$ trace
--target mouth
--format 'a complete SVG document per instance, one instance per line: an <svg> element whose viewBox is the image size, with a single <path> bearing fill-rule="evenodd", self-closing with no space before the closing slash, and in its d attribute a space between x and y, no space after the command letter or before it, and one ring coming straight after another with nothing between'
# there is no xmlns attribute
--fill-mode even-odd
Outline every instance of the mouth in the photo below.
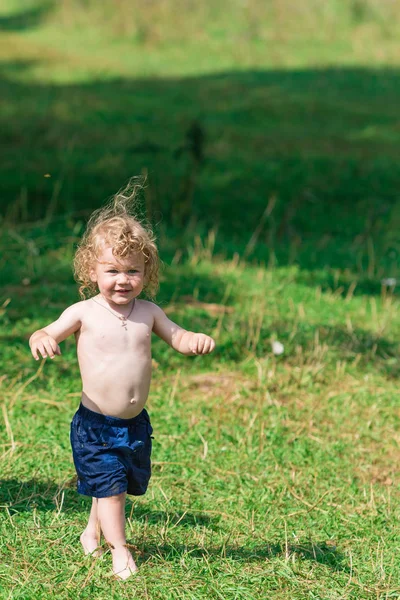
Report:
<svg viewBox="0 0 400 600"><path fill-rule="evenodd" d="M127 294L131 291L129 290L115 290L116 293L125 294Z"/></svg>

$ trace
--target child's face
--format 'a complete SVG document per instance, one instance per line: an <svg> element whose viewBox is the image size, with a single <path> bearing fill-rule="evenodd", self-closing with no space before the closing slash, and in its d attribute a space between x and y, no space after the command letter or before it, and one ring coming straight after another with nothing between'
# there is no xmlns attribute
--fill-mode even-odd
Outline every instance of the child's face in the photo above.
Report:
<svg viewBox="0 0 400 600"><path fill-rule="evenodd" d="M113 252L111 247L104 247L90 274L91 280L97 283L99 291L108 302L118 305L128 304L132 299L139 295L143 288L144 284L144 256L140 253L133 253L124 258L114 256Z"/></svg>

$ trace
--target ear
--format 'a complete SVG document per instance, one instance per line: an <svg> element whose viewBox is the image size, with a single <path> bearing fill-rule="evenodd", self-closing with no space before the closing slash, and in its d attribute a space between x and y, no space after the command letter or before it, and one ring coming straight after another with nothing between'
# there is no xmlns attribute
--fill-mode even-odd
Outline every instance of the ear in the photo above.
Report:
<svg viewBox="0 0 400 600"><path fill-rule="evenodd" d="M97 274L95 269L93 268L91 268L89 274L90 280L95 283L96 281L97 283Z"/></svg>

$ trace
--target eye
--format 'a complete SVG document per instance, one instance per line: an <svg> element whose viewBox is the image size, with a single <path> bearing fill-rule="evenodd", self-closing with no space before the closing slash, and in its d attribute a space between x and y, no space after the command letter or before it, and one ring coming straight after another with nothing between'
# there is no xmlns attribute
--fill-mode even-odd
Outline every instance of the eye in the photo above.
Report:
<svg viewBox="0 0 400 600"><path fill-rule="evenodd" d="M115 273L119 272L115 269L110 269L105 272L109 273Z"/></svg>
<svg viewBox="0 0 400 600"><path fill-rule="evenodd" d="M129 269L129 273L136 273L139 271L135 269L131 269L130 271Z"/></svg>

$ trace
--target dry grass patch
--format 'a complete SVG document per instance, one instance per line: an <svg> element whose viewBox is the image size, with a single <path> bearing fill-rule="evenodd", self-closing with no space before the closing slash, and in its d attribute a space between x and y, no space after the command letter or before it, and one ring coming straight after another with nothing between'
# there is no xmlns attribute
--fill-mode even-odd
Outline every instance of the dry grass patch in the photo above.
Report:
<svg viewBox="0 0 400 600"><path fill-rule="evenodd" d="M207 396L211 395L216 396L229 397L239 393L244 389L253 390L257 389L257 382L253 379L247 377L239 371L233 372L212 372L193 375L186 379L182 383L184 389L194 390Z"/></svg>

